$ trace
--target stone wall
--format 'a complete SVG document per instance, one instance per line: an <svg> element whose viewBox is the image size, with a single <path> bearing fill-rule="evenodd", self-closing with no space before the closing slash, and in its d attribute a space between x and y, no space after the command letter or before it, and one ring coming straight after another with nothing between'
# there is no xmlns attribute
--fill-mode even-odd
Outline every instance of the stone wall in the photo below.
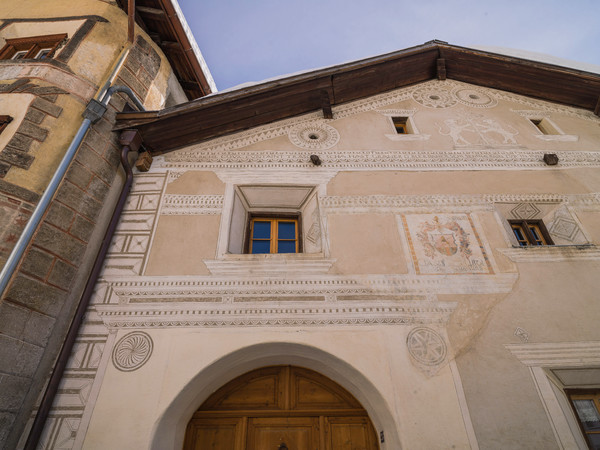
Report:
<svg viewBox="0 0 600 450"><path fill-rule="evenodd" d="M103 118L89 130L10 284L0 302L0 361L15 361L0 367L0 448L14 448L19 440L36 402L49 376L90 271L123 180L119 174L120 150L117 133L111 132L117 111L124 110L126 99L119 94L113 97ZM20 79L0 85L1 93L30 93L36 96L14 136L0 154L0 177L4 177L14 167L27 170L33 159L29 151L31 147L43 142L49 135L79 126L81 118L75 124L55 122L53 128L45 126L46 117L60 118L63 109L55 103L58 96L70 94L56 86L40 86L36 80ZM0 219L1 237L0 257L5 261L39 198L39 194L19 187L7 181L0 181L0 208L5 212ZM162 59L145 38L138 36L115 83L129 86L143 102L161 67Z"/></svg>

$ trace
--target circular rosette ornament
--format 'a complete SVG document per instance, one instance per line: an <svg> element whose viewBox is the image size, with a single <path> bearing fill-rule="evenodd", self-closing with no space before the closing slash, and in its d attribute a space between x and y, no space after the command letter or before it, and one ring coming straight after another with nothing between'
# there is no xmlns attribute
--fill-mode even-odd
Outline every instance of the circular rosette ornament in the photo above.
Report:
<svg viewBox="0 0 600 450"><path fill-rule="evenodd" d="M296 146L303 149L312 150L325 150L330 148L337 144L340 138L338 131L332 126L322 123L314 123L310 124L304 124L294 128L288 132L288 136L291 142Z"/></svg>
<svg viewBox="0 0 600 450"><path fill-rule="evenodd" d="M447 88L439 86L437 87L424 86L415 89L412 94L414 100L426 107L431 108L448 108L454 106L457 102L453 95Z"/></svg>
<svg viewBox="0 0 600 450"><path fill-rule="evenodd" d="M153 342L151 338L147 333L141 332L131 332L120 339L115 346L113 351L112 358L114 366L121 371L133 371L143 366L151 356L153 348Z"/></svg>
<svg viewBox="0 0 600 450"><path fill-rule="evenodd" d="M480 90L471 88L459 88L454 91L454 94L458 101L465 105L473 107L482 108L489 108L493 107L497 105L497 100L492 98L486 93Z"/></svg>

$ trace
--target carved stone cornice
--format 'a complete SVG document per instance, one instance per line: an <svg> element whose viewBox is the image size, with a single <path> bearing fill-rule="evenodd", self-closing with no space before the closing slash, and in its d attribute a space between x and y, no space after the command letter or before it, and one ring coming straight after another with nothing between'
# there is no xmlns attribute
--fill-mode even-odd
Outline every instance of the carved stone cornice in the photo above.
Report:
<svg viewBox="0 0 600 450"><path fill-rule="evenodd" d="M448 302L392 302L380 301L367 304L355 302L345 302L332 304L296 303L282 305L277 302L246 305L222 304L218 305L194 304L182 308L178 305L97 305L95 308L107 327L112 328L205 327L309 326L352 325L350 326L379 325L446 324L457 304Z"/></svg>
<svg viewBox="0 0 600 450"><path fill-rule="evenodd" d="M316 275L308 277L302 275L276 274L268 278L264 277L258 278L247 272L246 276L219 277L212 276L192 277L137 277L130 279L119 277L104 277L103 281L108 283L116 297L108 301L123 303L137 303L152 299L167 302L188 301L192 303L204 299L211 301L218 301L235 296L253 296L270 297L275 300L291 296L304 296L317 295L335 299L340 296L354 295L371 297L375 295L395 295L399 293L405 295L466 294L504 293L510 292L517 278L517 273L507 273L491 275L484 274L436 275L413 275L415 274L346 276L338 275Z"/></svg>
<svg viewBox="0 0 600 450"><path fill-rule="evenodd" d="M494 149L490 150L412 151L382 151L378 150L346 151L335 150L318 152L322 163L318 170L406 170L410 171L471 170L549 170L543 159L544 151ZM199 169L309 169L314 167L310 161L311 152L301 151L226 151L219 152L191 150L176 152L155 159L156 168ZM600 167L600 152L566 151L556 151L559 161L557 168Z"/></svg>
<svg viewBox="0 0 600 450"><path fill-rule="evenodd" d="M587 342L536 343L520 344L510 344L504 345L508 350L526 366L537 367L590 367L600 365L600 341L590 341Z"/></svg>
<svg viewBox="0 0 600 450"><path fill-rule="evenodd" d="M165 194L162 199L162 206L160 210L160 214L165 215L198 215L205 214L209 215L220 214L223 206L223 195L193 195Z"/></svg>
<svg viewBox="0 0 600 450"><path fill-rule="evenodd" d="M326 196L320 197L320 207L329 212L339 211L357 213L361 213L373 211L397 212L420 211L453 212L474 211L478 210L489 211L494 210L494 204L501 203L567 203L582 210L600 210L600 193L580 194L545 194L481 194L447 195L443 194L421 195L400 195L394 196L386 195L348 196Z"/></svg>
<svg viewBox="0 0 600 450"><path fill-rule="evenodd" d="M568 261L591 260L600 260L600 249L594 245L569 245L565 246L533 246L506 248L498 248L497 250L515 262L555 262Z"/></svg>

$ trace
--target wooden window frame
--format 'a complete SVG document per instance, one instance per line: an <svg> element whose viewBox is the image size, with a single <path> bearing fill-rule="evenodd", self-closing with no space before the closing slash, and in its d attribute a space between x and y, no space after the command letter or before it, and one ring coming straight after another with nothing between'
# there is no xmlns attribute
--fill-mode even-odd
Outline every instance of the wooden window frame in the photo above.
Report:
<svg viewBox="0 0 600 450"><path fill-rule="evenodd" d="M8 115L0 115L0 132L1 134L4 130L13 119L14 118Z"/></svg>
<svg viewBox="0 0 600 450"><path fill-rule="evenodd" d="M600 431L596 432L586 432L580 419L576 408L573 400L585 399L589 399L593 401L598 411L600 412L600 389L565 389L565 393L581 432L586 442L590 449L592 448L590 443L588 440L588 434L600 434ZM575 397L582 397L580 398L573 398Z"/></svg>
<svg viewBox="0 0 600 450"><path fill-rule="evenodd" d="M294 221L296 225L296 253L286 253L289 254L295 254L302 253L302 237L301 218L300 214L288 214L266 213L249 213L246 226L246 238L244 244L244 253L248 254L252 254L252 225L255 220L267 220L276 223L279 221ZM264 254L287 254L285 253L277 253L277 228L272 226L272 234L270 239L271 245L271 249L270 253L261 253Z"/></svg>
<svg viewBox="0 0 600 450"><path fill-rule="evenodd" d="M553 242L542 220L509 220L509 223L514 236L521 247L530 246L542 246L553 245ZM519 239L514 230L520 230L523 237L523 239ZM531 229L536 229L539 235L540 239L537 239Z"/></svg>
<svg viewBox="0 0 600 450"><path fill-rule="evenodd" d="M405 116L394 116L392 117L391 117L394 128L397 134L411 134L411 132L409 126L409 117Z"/></svg>
<svg viewBox="0 0 600 450"><path fill-rule="evenodd" d="M6 44L0 51L0 60L11 60L18 52L27 51L24 57L19 59L39 59L52 58L58 48L67 38L67 33L48 35L20 38L6 39ZM39 53L45 49L50 49L49 53L43 58L38 58Z"/></svg>

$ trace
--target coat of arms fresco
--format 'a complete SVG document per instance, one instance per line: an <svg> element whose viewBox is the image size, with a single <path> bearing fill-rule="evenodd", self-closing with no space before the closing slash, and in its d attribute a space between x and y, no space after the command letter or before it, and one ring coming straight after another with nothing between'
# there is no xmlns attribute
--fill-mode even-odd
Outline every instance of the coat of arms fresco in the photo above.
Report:
<svg viewBox="0 0 600 450"><path fill-rule="evenodd" d="M468 214L416 214L403 216L403 222L415 269L418 274L485 274L493 272L477 233Z"/></svg>

